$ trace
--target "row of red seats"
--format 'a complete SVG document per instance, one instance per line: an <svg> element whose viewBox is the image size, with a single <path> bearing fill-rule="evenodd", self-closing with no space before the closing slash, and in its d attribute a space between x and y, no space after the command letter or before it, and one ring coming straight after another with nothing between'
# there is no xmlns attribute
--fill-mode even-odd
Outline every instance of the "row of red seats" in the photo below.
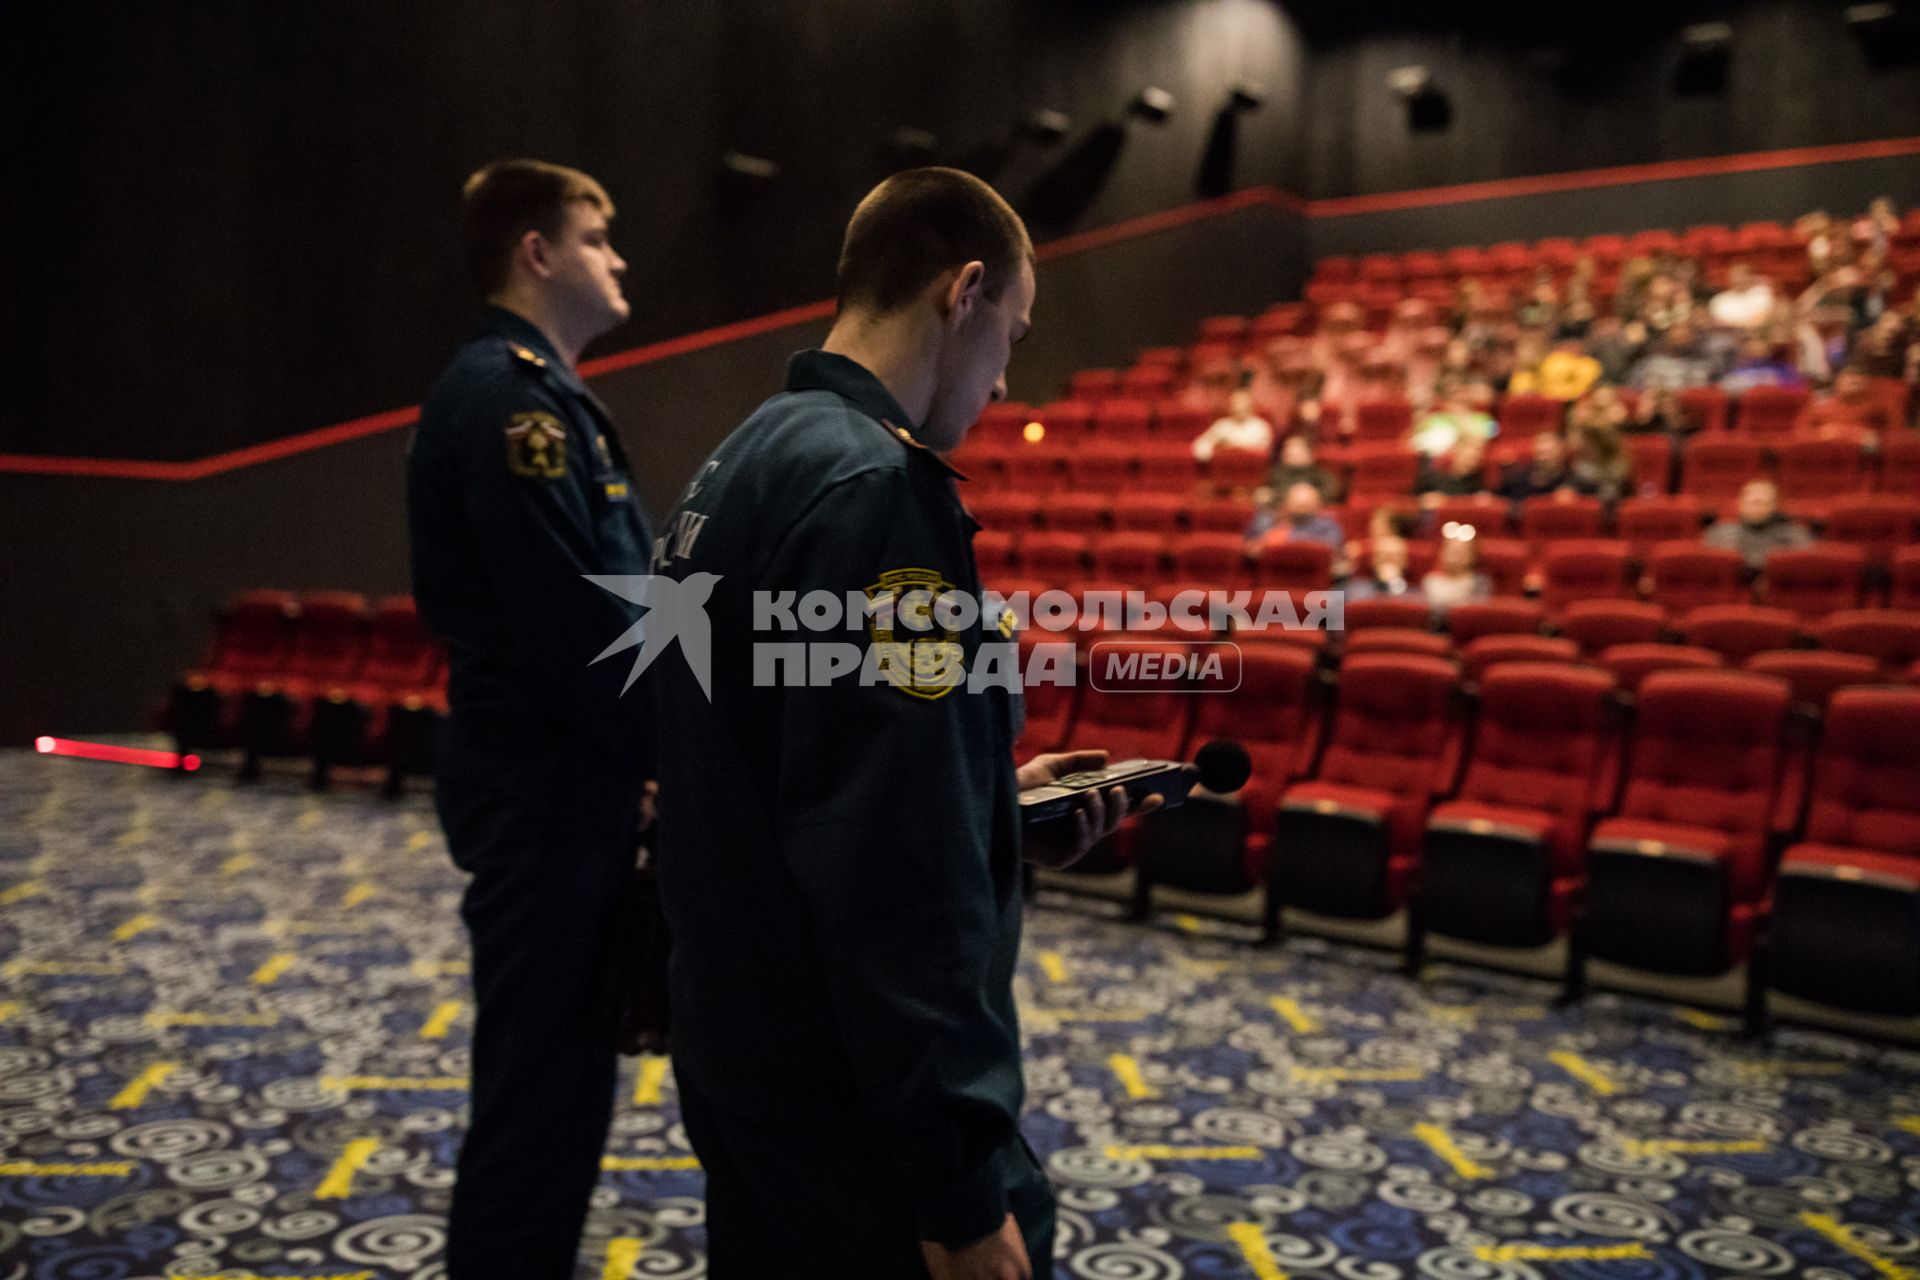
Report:
<svg viewBox="0 0 1920 1280"><path fill-rule="evenodd" d="M1475 539L1478 567L1497 596L1536 595L1551 613L1578 601L1642 599L1674 614L1705 605L1746 603L1754 598L1809 619L1878 602L1882 575L1873 572L1865 549L1834 542L1772 552L1755 578L1738 552L1706 545L1695 536L1654 543L1640 556L1622 539L1573 538L1543 543L1537 551L1513 539ZM1161 534L1129 531L1098 535L1047 530L1018 535L979 533L974 544L983 578L1006 593L1140 591L1156 602L1190 590L1328 590L1335 582L1335 551L1324 543L1302 541L1262 544L1250 552L1244 539L1232 533ZM1886 601L1894 609L1920 608L1920 545L1895 551L1885 567ZM1432 541L1409 542L1407 573L1415 583L1432 566L1439 552ZM1356 574L1370 570L1371 546L1364 543Z"/></svg>
<svg viewBox="0 0 1920 1280"><path fill-rule="evenodd" d="M1467 686L1456 661L1416 653L1349 652L1332 685L1302 646L1246 645L1231 693L1128 686L1092 671L1086 688L1030 690L1028 749L1097 744L1122 757L1182 758L1194 743L1219 736L1244 743L1254 761L1254 777L1230 805L1205 801L1143 820L1086 870L1136 869L1136 903L1144 910L1160 884L1197 894L1262 895L1266 937L1277 936L1283 907L1363 921L1408 911L1408 960L1415 972L1432 933L1493 946L1536 947L1569 935L1567 988L1580 992L1588 956L1656 973L1715 976L1749 961L1750 1014L1761 1013L1766 986L1853 1009L1920 1013L1920 708L1920 689L1845 686L1798 712L1787 680L1753 671L1636 670L1634 654L1605 654L1598 667L1527 654L1481 666ZM1155 641L1118 641L1088 652L1091 665L1157 649ZM1818 665L1833 655L1790 654Z"/></svg>
<svg viewBox="0 0 1920 1280"><path fill-rule="evenodd" d="M260 590L241 593L216 615L213 638L202 661L176 684L161 720L182 753L205 748L241 748L243 776L257 776L263 758L310 755L315 785L323 785L336 765L384 765L392 790L409 774L431 774L433 744L446 709L444 652L423 626L410 596L390 596L373 603L357 592L321 591L298 596L284 591Z"/></svg>

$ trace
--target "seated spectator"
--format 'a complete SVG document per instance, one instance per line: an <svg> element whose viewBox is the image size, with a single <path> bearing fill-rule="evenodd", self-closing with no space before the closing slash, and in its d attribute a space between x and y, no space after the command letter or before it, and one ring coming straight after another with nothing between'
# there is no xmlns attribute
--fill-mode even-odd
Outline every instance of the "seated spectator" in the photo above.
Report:
<svg viewBox="0 0 1920 1280"><path fill-rule="evenodd" d="M1568 471L1575 491L1596 496L1609 505L1616 502L1629 491L1632 477L1631 461L1618 425L1592 416L1573 429Z"/></svg>
<svg viewBox="0 0 1920 1280"><path fill-rule="evenodd" d="M1570 407L1568 421L1570 431L1590 426L1603 426L1618 430L1624 429L1629 419L1627 406L1614 386L1604 383L1595 386Z"/></svg>
<svg viewBox="0 0 1920 1280"><path fill-rule="evenodd" d="M1802 412L1797 426L1803 431L1820 432L1857 430L1869 433L1876 438L1896 425L1887 401L1875 388L1870 377L1858 366L1850 366L1840 371L1830 391L1818 394L1809 400Z"/></svg>
<svg viewBox="0 0 1920 1280"><path fill-rule="evenodd" d="M1698 349L1695 333L1690 323L1681 320L1671 325L1657 345L1635 363L1627 381L1636 388L1646 390L1661 387L1677 389L1703 385L1711 381L1711 366Z"/></svg>
<svg viewBox="0 0 1920 1280"><path fill-rule="evenodd" d="M1907 318L1890 310L1857 336L1853 364L1870 377L1907 379L1909 343Z"/></svg>
<svg viewBox="0 0 1920 1280"><path fill-rule="evenodd" d="M1399 536L1387 535L1373 537L1369 556L1370 566L1366 573L1353 575L1344 585L1348 601L1355 601L1408 594L1413 588L1406 576L1409 559L1407 542Z"/></svg>
<svg viewBox="0 0 1920 1280"><path fill-rule="evenodd" d="M1470 535L1465 537L1446 537L1441 540L1439 555L1435 568L1422 579L1421 589L1429 605L1436 613L1443 614L1454 605L1485 600L1491 595L1491 585L1488 576L1477 571L1477 550L1474 538Z"/></svg>
<svg viewBox="0 0 1920 1280"><path fill-rule="evenodd" d="M1446 456L1443 464L1436 465L1431 458L1425 461L1418 487L1423 507L1433 507L1446 498L1470 496L1485 492L1485 452L1483 442L1471 435L1462 436Z"/></svg>
<svg viewBox="0 0 1920 1280"><path fill-rule="evenodd" d="M1624 321L1618 316L1603 315L1595 317L1587 333L1585 345L1586 352L1600 362L1603 380L1617 384L1624 381L1645 347L1647 336L1644 325L1637 321Z"/></svg>
<svg viewBox="0 0 1920 1280"><path fill-rule="evenodd" d="M1484 384L1466 380L1449 383L1443 373L1439 391L1440 401L1438 408L1418 421L1410 441L1416 452L1430 457L1448 453L1462 443L1470 441L1481 446L1496 433L1496 423L1484 406L1491 400L1491 391Z"/></svg>
<svg viewBox="0 0 1920 1280"><path fill-rule="evenodd" d="M1560 338L1532 372L1516 373L1509 386L1509 392L1541 394L1564 401L1576 400L1601 379L1602 367L1598 360L1584 353L1581 341L1577 338Z"/></svg>
<svg viewBox="0 0 1920 1280"><path fill-rule="evenodd" d="M1507 468L1499 490L1501 496L1516 504L1528 498L1561 491L1580 492L1567 461L1566 445L1555 432L1542 432L1533 438L1531 460L1513 464Z"/></svg>
<svg viewBox="0 0 1920 1280"><path fill-rule="evenodd" d="M1268 480L1269 497L1285 493L1296 483L1309 483L1319 491L1325 503L1338 501L1341 489L1340 481L1332 472L1316 463L1312 443L1303 435L1295 434L1287 437L1282 443L1280 458L1270 472Z"/></svg>
<svg viewBox="0 0 1920 1280"><path fill-rule="evenodd" d="M1709 300L1707 311L1712 322L1720 327L1737 330L1751 330L1759 327L1770 319L1776 304L1776 297L1770 282L1755 275L1746 261L1735 261L1729 269L1727 288L1716 294Z"/></svg>
<svg viewBox="0 0 1920 1280"><path fill-rule="evenodd" d="M1300 541L1319 542L1331 547L1337 560L1343 554L1346 538L1341 524L1325 512L1320 492L1312 483L1299 482L1285 490L1280 511L1257 511L1247 531L1248 540L1253 547Z"/></svg>
<svg viewBox="0 0 1920 1280"><path fill-rule="evenodd" d="M1719 381L1719 386L1731 395L1741 395L1756 385L1790 387L1804 386L1806 381L1789 358L1789 349L1760 333L1749 333L1742 337L1734 363Z"/></svg>
<svg viewBox="0 0 1920 1280"><path fill-rule="evenodd" d="M1736 519L1716 521L1704 534L1706 545L1735 550L1741 554L1749 570L1758 573L1763 567L1767 555L1774 551L1807 546L1814 540L1807 528L1778 511L1778 488L1769 480L1755 479L1743 486L1738 498Z"/></svg>
<svg viewBox="0 0 1920 1280"><path fill-rule="evenodd" d="M1228 402L1227 413L1194 440L1192 446L1193 457L1202 462L1209 461L1220 447L1270 454L1273 443L1273 428L1269 422L1256 413L1252 392L1243 388L1232 392Z"/></svg>

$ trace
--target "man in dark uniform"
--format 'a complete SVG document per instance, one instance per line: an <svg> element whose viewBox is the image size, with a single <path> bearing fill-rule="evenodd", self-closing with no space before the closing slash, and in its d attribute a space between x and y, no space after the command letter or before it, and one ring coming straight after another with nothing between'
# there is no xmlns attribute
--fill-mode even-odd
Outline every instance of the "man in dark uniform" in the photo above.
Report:
<svg viewBox="0 0 1920 1280"><path fill-rule="evenodd" d="M982 181L950 169L918 169L887 179L855 211L839 265L839 316L823 348L793 358L786 391L765 403L714 452L688 487L661 540L654 572L710 588L711 698L689 662L657 663L661 734L675 745L661 760L660 860L664 906L675 938L673 1053L687 1131L704 1168L713 1277L1023 1277L1049 1271L1055 1208L1044 1174L1017 1128L1024 1093L1012 980L1020 937L1023 836L1016 792L1105 759L1099 751L1043 758L1015 774L1016 698L1003 683L941 682L941 672L975 674L1012 652L1012 617L997 609L935 626L898 657L893 679L769 680L769 657L784 643L812 640L807 659L868 639L868 618L848 609L834 632L795 635L777 614L816 591L820 602L901 594L872 624L897 640L915 608L907 593L981 595L967 515L942 452L954 449L990 398L1001 398L1011 346L1026 333L1035 289L1031 245L1017 215ZM1025 836L1025 854L1067 861L1120 821L1126 800L1117 789L1098 797L1047 841Z"/></svg>
<svg viewBox="0 0 1920 1280"><path fill-rule="evenodd" d="M618 280L626 265L607 241L612 202L587 174L534 161L509 161L478 172L465 188L465 249L469 273L489 306L479 333L462 347L427 399L408 459L408 500L415 595L427 623L449 649L449 714L435 796L453 860L472 876L461 909L472 939L475 1006L469 1129L460 1152L449 1227L450 1280L562 1280L570 1275L612 1112L617 1056L610 1038L595 1032L590 1004L604 966L610 906L632 865L651 753L646 698L622 697L622 664L592 662L634 619L633 610L582 575L645 573L652 538L611 419L574 369L581 348L629 314Z"/></svg>

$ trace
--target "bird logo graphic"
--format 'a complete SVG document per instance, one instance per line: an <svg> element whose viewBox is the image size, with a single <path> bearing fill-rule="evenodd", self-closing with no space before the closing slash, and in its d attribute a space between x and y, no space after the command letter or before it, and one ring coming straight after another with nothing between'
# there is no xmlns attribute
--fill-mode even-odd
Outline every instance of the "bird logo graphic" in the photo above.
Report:
<svg viewBox="0 0 1920 1280"><path fill-rule="evenodd" d="M711 623L704 607L721 575L695 571L682 580L660 575L584 575L587 580L619 597L647 609L642 616L592 660L593 664L631 647L639 650L622 690L623 695L676 637L693 676L711 702Z"/></svg>

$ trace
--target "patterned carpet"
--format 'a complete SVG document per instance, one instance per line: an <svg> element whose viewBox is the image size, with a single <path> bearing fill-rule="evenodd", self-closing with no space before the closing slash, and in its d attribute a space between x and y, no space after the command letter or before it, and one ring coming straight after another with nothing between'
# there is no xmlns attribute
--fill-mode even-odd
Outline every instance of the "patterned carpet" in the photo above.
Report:
<svg viewBox="0 0 1920 1280"><path fill-rule="evenodd" d="M1416 985L1392 973L1388 956L1300 940L1269 953L1179 927L1127 927L1074 910L1034 910L1022 973L1031 1109L1026 1126L1062 1197L1056 1274L1102 1280L1224 1276L1468 1280L1540 1277L1920 1276L1920 1055L1811 1032L1780 1031L1766 1046L1739 1043L1718 1019L1656 1003L1606 997L1560 1012L1540 984L1455 969ZM461 1116L468 1004L453 872L423 796L387 805L362 792L313 797L285 779L242 790L227 781L4 752L0 778L0 1280L294 1277L441 1279L442 1221ZM665 1062L631 1063L579 1267L583 1277L692 1277L705 1273L700 1179L681 1131Z"/></svg>

